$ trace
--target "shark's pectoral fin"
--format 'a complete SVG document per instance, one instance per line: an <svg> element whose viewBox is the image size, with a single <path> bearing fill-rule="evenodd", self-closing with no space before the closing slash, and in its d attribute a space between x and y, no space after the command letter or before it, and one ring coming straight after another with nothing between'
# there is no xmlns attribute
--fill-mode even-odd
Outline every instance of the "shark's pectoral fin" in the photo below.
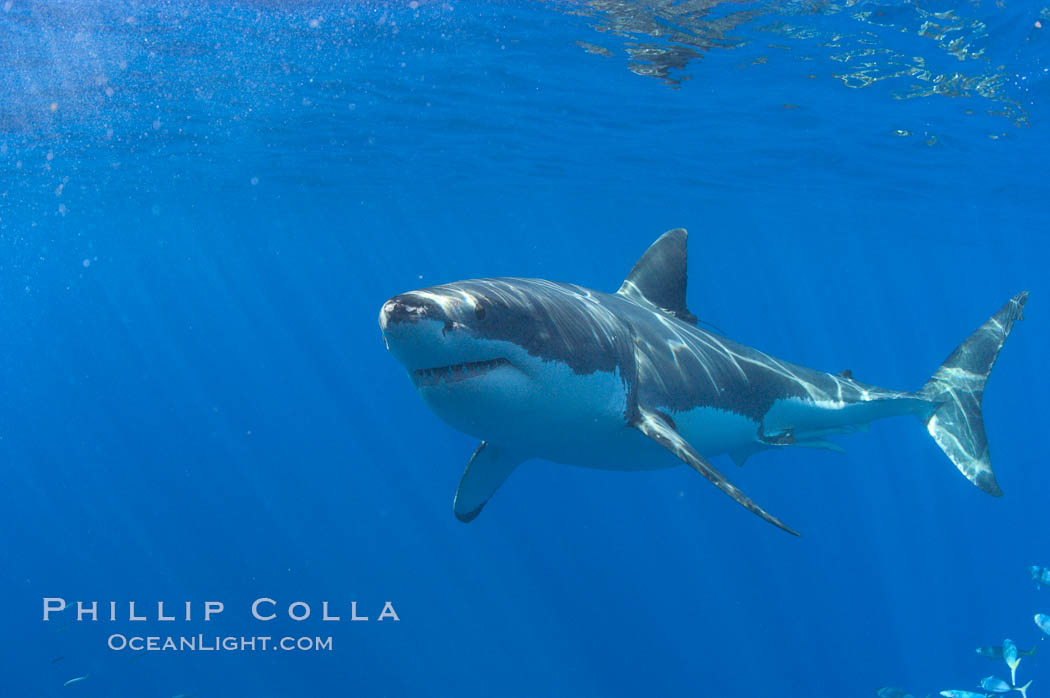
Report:
<svg viewBox="0 0 1050 698"><path fill-rule="evenodd" d="M477 517L486 503L512 472L524 459L509 454L499 448L482 441L476 449L463 474L454 501L454 513L459 520L466 523Z"/></svg>
<svg viewBox="0 0 1050 698"><path fill-rule="evenodd" d="M640 407L631 425L668 450L705 477L745 508L772 524L793 535L800 535L760 507L733 485L715 468L689 445L687 441L666 421L656 413Z"/></svg>

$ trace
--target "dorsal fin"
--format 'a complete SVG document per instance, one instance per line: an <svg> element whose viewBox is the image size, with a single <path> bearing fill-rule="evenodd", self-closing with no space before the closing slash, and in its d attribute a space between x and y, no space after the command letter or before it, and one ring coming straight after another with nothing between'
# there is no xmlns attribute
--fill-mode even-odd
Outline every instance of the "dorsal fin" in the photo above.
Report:
<svg viewBox="0 0 1050 698"><path fill-rule="evenodd" d="M687 260L687 230L676 228L665 233L651 245L634 266L618 291L619 294L639 300L645 300L687 322L695 324L698 319L686 308Z"/></svg>

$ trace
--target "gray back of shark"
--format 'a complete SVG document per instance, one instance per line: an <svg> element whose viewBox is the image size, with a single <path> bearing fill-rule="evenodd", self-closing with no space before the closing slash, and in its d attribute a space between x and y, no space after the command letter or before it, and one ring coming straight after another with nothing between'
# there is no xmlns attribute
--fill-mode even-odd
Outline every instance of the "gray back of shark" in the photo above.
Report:
<svg viewBox="0 0 1050 698"><path fill-rule="evenodd" d="M499 486L523 462L536 457L572 465L623 470L643 470L688 464L744 507L786 531L795 533L733 486L708 460L726 453L739 465L756 452L793 446L842 450L826 437L855 432L877 418L911 414L921 419L936 442L964 476L990 495L1002 495L991 467L980 404L987 377L1028 296L1026 291L1015 296L955 350L922 389L914 392L890 390L856 381L848 371L835 375L785 362L701 328L686 306L687 232L681 228L666 232L649 248L614 295L541 279L476 279L427 288L393 297L382 306L380 323L388 348L405 366L424 401L447 423L482 440L463 474L453 507L458 519L472 521Z"/></svg>

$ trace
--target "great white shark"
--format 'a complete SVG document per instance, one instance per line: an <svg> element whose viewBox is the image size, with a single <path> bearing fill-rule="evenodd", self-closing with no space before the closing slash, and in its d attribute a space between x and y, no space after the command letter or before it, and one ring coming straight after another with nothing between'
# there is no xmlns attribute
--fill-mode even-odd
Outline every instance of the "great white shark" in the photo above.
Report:
<svg viewBox="0 0 1050 698"><path fill-rule="evenodd" d="M447 424L481 440L463 474L454 501L454 514L463 522L472 521L503 482L523 462L536 457L570 465L619 470L647 470L686 464L750 511L791 534L798 534L752 501L710 463L711 458L726 453L739 465L756 452L779 448L804 447L840 449L827 437L859 430L875 419L915 414L957 469L980 489L996 497L1002 494L992 469L980 407L986 380L1015 321L1020 319L1028 292L1018 293L958 347L924 385L915 392L891 390L857 381L847 370L835 375L790 363L701 328L686 306L687 234L683 228L666 232L645 252L616 293L609 294L566 283L520 278L474 279L425 288L395 296L382 305L379 321L388 350L403 364L424 402Z"/></svg>

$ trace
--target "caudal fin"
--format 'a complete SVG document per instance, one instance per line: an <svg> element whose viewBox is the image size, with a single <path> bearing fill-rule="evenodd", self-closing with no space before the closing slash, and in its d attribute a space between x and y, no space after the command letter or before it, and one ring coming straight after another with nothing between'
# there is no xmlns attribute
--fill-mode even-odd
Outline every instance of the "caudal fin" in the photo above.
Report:
<svg viewBox="0 0 1050 698"><path fill-rule="evenodd" d="M987 378L1015 321L1022 318L1022 311L1028 297L1028 291L1016 295L957 348L919 392L919 396L935 404L933 410L925 418L928 431L940 447L963 475L984 491L996 497L1003 495L991 466L981 407L981 403Z"/></svg>

